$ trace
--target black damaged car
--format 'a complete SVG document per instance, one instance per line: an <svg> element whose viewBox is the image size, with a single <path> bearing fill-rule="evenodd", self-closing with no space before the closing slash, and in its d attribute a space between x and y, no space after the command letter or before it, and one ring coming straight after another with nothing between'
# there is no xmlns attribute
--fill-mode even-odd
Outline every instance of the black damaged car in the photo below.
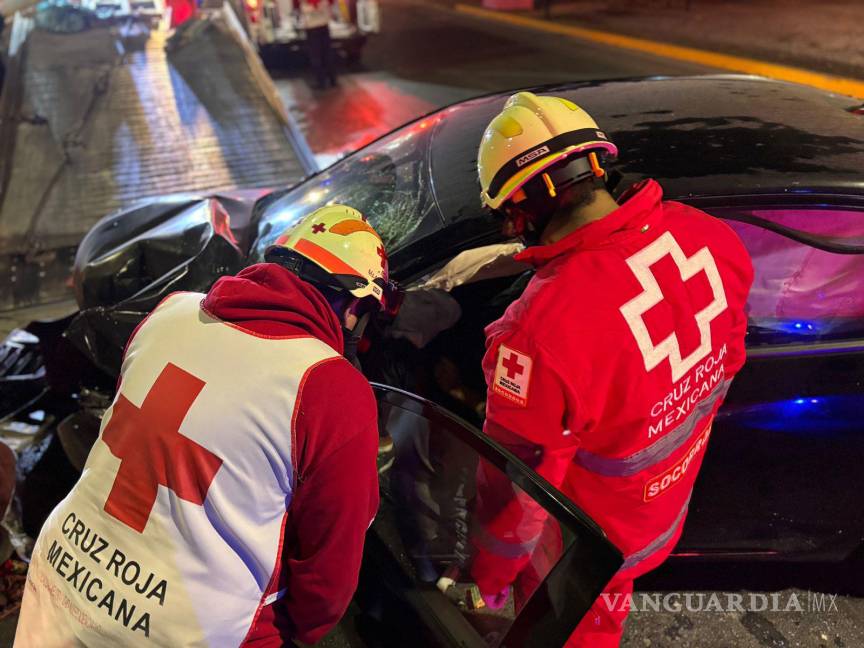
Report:
<svg viewBox="0 0 864 648"><path fill-rule="evenodd" d="M850 98L756 77L716 76L599 82L535 88L534 92L560 95L587 108L620 148L618 192L646 176L659 179L667 198L689 203L727 222L739 234L753 257L756 276L748 307L748 363L736 379L717 418L682 538L664 571L696 572L700 565L759 564L760 568L790 562L861 567L864 560L864 423L864 187L864 119ZM370 348L361 359L380 399L382 425L396 442L396 464L382 479L382 509L370 532L360 589L348 618L370 645L396 645L407 631L423 645L551 646L563 642L622 559L592 521L517 459L482 435L482 329L516 298L527 277L515 268L446 287L460 315L421 349L392 334L386 321L370 328ZM82 240L74 265L74 289L80 312L61 321L35 323L11 336L0 352L0 404L7 421L29 421L35 411L45 422L41 447L18 491L27 533L36 536L45 514L45 490L55 488L58 500L71 485L98 433L99 418L111 401L124 345L133 328L164 295L175 290L205 291L217 277L262 260L263 250L286 228L312 210L330 202L349 203L367 215L389 247L392 274L407 291L423 285L459 253L503 242L498 221L481 208L475 164L479 136L509 94L496 94L459 103L404 126L296 186L276 191L166 197L105 218ZM472 469L482 457L496 466L551 514L566 540L560 558L524 608L472 610L463 597L439 591L434 584L447 566L466 557L473 491Z"/></svg>

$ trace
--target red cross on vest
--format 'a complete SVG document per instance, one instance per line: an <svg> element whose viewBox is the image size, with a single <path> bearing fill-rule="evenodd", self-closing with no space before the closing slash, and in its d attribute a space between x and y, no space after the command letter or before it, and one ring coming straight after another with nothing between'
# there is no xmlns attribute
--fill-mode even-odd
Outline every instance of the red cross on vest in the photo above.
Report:
<svg viewBox="0 0 864 648"><path fill-rule="evenodd" d="M520 375L524 372L525 367L519 363L517 354L512 353L502 361L502 365L507 371L508 378L513 379Z"/></svg>
<svg viewBox="0 0 864 648"><path fill-rule="evenodd" d="M138 532L143 532L155 502L159 485L166 487L183 500L199 505L203 504L211 483L223 462L220 458L179 432L179 428L192 405L205 385L201 380L169 362L162 371L139 409L122 394L118 395L110 420L103 433L102 439L121 463L108 498L104 506L106 512Z"/></svg>
<svg viewBox="0 0 864 648"><path fill-rule="evenodd" d="M700 346L701 334L694 314L710 304L713 297L705 272L701 272L686 280L682 280L681 273L671 256L665 256L651 266L651 270L662 290L663 300L645 313L643 317L653 340L659 342L671 333L675 333L680 349L681 355L686 356Z"/></svg>

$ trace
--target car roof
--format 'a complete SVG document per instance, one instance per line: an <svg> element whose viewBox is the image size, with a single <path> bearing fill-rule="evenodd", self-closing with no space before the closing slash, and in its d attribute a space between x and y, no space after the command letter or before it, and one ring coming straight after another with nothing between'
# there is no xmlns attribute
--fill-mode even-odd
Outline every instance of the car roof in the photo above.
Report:
<svg viewBox="0 0 864 648"><path fill-rule="evenodd" d="M616 168L624 175L621 188L649 176L659 180L667 198L684 199L689 197L801 192L864 194L864 116L851 111L861 103L847 96L833 94L801 85L752 76L715 75L692 77L663 77L589 82L535 87L532 92L564 96L586 109L619 147L620 155ZM463 102L459 108L473 106L494 116L509 95L509 91Z"/></svg>

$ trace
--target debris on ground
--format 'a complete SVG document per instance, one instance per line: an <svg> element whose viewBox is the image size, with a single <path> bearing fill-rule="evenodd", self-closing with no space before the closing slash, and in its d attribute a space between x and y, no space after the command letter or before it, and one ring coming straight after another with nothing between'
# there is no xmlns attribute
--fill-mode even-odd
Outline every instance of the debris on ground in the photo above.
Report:
<svg viewBox="0 0 864 648"><path fill-rule="evenodd" d="M19 560L9 559L0 566L0 621L18 612L23 596L26 579L27 564Z"/></svg>

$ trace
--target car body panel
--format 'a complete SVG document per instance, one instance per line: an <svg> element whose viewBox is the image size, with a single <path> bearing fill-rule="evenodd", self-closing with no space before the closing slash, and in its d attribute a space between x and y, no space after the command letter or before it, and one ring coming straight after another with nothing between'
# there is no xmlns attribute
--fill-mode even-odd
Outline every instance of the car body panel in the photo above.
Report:
<svg viewBox="0 0 864 648"><path fill-rule="evenodd" d="M153 233L114 224L123 214L101 223L83 240L76 265L77 292L100 297L82 299L83 310L65 335L110 376L117 373L124 338L168 290L205 290L219 274L262 260L264 250L279 234L313 209L336 199L360 208L380 231L389 249L393 277L409 282L428 273L463 249L501 240L497 220L481 208L475 167L476 147L485 124L504 104L506 92L458 103L404 126L295 187L267 194L252 205L241 201L248 219L229 228L237 246L206 217L208 196L188 204L177 198L155 207ZM756 322L748 334L752 359L731 390L695 492L693 509L678 552L696 556L741 552L768 557L828 556L840 560L864 540L862 513L848 498L864 487L855 466L864 462L864 431L852 414L860 404L863 343L842 328L824 339L782 330L796 321L789 317ZM798 209L829 218L831 210L864 214L864 124L851 99L800 86L752 77L716 76L584 83L536 88L570 98L591 112L623 152L615 168L624 176L618 190L646 177L657 177L669 199L682 200L711 212ZM801 219L782 235L805 246L819 245ZM146 278L128 271L159 258ZM861 249L860 237L852 233L847 254ZM763 243L745 236L745 243L757 254ZM189 226L160 231L172 218ZM767 428L765 420L789 421L782 429ZM140 277L125 287L119 285L128 275ZM831 471L830 478L815 477L818 471ZM833 504L823 505L819 498L831 496ZM100 295L121 295L116 302ZM771 255L756 263L771 264Z"/></svg>

